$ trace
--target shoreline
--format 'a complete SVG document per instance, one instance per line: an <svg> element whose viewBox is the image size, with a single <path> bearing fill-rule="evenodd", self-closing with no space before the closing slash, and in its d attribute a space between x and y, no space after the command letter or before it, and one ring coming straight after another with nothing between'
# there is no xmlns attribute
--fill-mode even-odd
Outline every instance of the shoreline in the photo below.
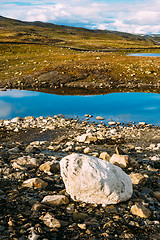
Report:
<svg viewBox="0 0 160 240"><path fill-rule="evenodd" d="M159 94L160 92L160 87L157 87L157 84L154 85L150 84L151 85L137 86L127 87L123 85L119 86L116 87L118 88L110 87L110 88L98 86L94 86L94 87L82 85L78 87L75 85L76 86L67 87L61 86L54 88L31 88L29 87L23 88L16 86L14 87L13 85L13 88L3 87L0 88L0 93L1 91L3 92L4 91L17 89L18 90L24 90L29 91L46 93L58 95L68 95L73 96L80 95L78 96L89 95L103 95L113 93L133 92L150 93L155 93Z"/></svg>
<svg viewBox="0 0 160 240"><path fill-rule="evenodd" d="M1 178L0 197L0 202L2 206L2 213L3 219L0 224L0 233L3 239L27 239L30 234L40 236L36 239L50 239L54 237L56 239L88 239L92 238L101 239L158 239L160 235L159 229L160 225L159 219L160 213L159 185L160 177L160 127L142 123L138 125L120 125L112 122L108 127L99 120L99 124L65 118L61 115L47 118L39 117L40 118L28 117L22 119L18 117L11 120L0 120L0 174ZM66 192L60 173L59 166L59 161L68 154L75 153L85 154L100 158L101 153L105 153L106 151L111 157L113 154L128 155L131 160L130 165L122 169L129 175L134 176L133 193L132 197L126 202L104 206L73 201ZM70 200L66 205L58 206L51 206L40 203L46 195L64 195ZM40 188L22 187L24 181L34 178L39 178L49 185ZM144 206L151 214L145 218L132 214L131 209L137 203ZM56 220L60 221L60 227L47 227L43 220L46 213L52 214ZM31 159L35 159L37 166L27 164ZM48 168L42 168L42 164L48 164ZM49 167L52 162L52 171Z"/></svg>

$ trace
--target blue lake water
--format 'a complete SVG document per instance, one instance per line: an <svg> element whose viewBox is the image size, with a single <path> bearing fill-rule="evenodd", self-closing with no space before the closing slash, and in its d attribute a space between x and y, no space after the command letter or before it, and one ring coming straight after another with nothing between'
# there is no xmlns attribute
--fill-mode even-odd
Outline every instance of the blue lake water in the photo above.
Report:
<svg viewBox="0 0 160 240"><path fill-rule="evenodd" d="M48 116L53 116L58 114L62 114L67 117L73 117L77 116L83 119L85 114L90 114L95 116L91 119L94 120L97 115L104 117L106 122L109 119L126 123L129 121L133 122L133 121L137 122L142 121L156 125L160 125L160 94L150 93L113 93L104 95L82 96L66 96L58 95L27 91L12 90L8 90L4 92L0 92L0 119L11 119L17 116L24 118L26 116L32 116L36 117L41 116L47 117Z"/></svg>
<svg viewBox="0 0 160 240"><path fill-rule="evenodd" d="M135 56L148 57L160 57L160 53L131 53L127 55L131 56Z"/></svg>

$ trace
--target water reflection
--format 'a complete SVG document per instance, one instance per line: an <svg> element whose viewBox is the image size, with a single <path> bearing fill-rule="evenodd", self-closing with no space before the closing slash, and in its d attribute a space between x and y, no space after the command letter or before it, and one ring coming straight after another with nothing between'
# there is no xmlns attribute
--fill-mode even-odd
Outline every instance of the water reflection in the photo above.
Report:
<svg viewBox="0 0 160 240"><path fill-rule="evenodd" d="M30 97L34 96L38 96L39 94L38 92L26 91L12 90L9 90L5 91L0 91L0 97L6 97L17 98Z"/></svg>
<svg viewBox="0 0 160 240"><path fill-rule="evenodd" d="M23 117L28 116L36 116L34 117L42 116L46 117L49 116L53 116L56 114L62 114L68 117L73 117L78 116L82 119L86 113L96 116L99 115L105 117L106 120L111 119L122 122L126 123L129 121L133 121L137 122L142 121L153 124L160 125L160 95L153 93L115 93L103 95L87 96L68 96L49 94L35 92L12 90L13 91L9 91L4 92L0 92L0 118L5 119L7 118L10 119L17 116ZM95 118L90 119L95 121Z"/></svg>
<svg viewBox="0 0 160 240"><path fill-rule="evenodd" d="M8 103L4 101L1 101L0 99L0 118L4 118L8 117L11 113L11 105Z"/></svg>

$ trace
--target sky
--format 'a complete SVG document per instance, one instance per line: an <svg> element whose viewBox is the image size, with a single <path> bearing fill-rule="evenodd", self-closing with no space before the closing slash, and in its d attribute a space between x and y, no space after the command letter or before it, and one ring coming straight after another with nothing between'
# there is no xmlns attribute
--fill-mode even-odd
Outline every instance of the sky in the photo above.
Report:
<svg viewBox="0 0 160 240"><path fill-rule="evenodd" d="M160 0L92 0L26 0L0 0L0 15L6 17L12 18L25 21L35 21L50 22L55 24L88 28L91 29L102 29L113 30L138 34L156 33L160 33Z"/></svg>

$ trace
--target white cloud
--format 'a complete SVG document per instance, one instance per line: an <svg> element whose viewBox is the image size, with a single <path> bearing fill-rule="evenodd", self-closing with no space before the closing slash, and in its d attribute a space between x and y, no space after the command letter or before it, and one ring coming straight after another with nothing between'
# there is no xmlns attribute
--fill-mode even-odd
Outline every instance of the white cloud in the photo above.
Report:
<svg viewBox="0 0 160 240"><path fill-rule="evenodd" d="M21 5L15 4L13 0L7 0L0 5L1 10L0 14L4 16L28 21L37 21L52 22L57 24L76 25L80 26L93 28L106 29L129 32L134 33L146 33L151 32L156 33L160 33L160 26L159 22L160 16L160 0L132 1L124 1L126 0L112 2L108 0L97 1L89 0L67 0L69 1L61 0L46 0L42 1L38 0L29 1L28 6L25 0L20 1ZM25 6L22 4L25 3Z"/></svg>

